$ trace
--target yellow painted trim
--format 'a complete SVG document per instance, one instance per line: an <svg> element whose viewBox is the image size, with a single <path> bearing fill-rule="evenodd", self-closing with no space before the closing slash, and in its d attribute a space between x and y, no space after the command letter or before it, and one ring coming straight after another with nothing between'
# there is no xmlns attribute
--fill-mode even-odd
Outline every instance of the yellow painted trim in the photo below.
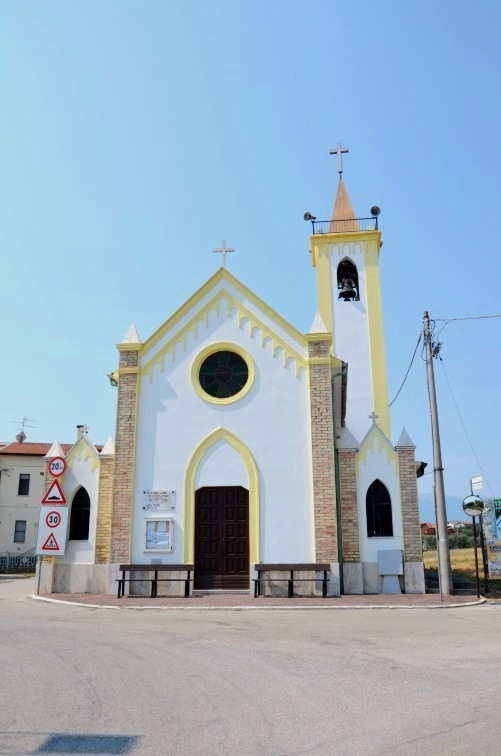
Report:
<svg viewBox="0 0 501 756"><path fill-rule="evenodd" d="M359 450L356 454L357 478L361 472L360 468L362 464L367 465L367 454L373 451L374 438L376 439L379 452L386 450L388 464L392 461L395 463L395 468L397 476L399 471L398 454L387 438L383 434L379 426L373 426L364 440Z"/></svg>
<svg viewBox="0 0 501 756"><path fill-rule="evenodd" d="M228 315L233 309L237 310L239 327L245 318L248 322L248 336L251 337L254 330L259 328L261 335L261 346L264 346L266 339L271 339L273 356L278 348L283 349L283 363L285 368L289 359L294 359L296 367L296 377L298 377L300 368L307 368L307 360L247 309L227 291L221 290L200 310L193 317L184 327L140 368L140 375L148 375L151 382L154 364L158 364L161 370L164 371L165 358L168 353L174 361L176 348L179 343L186 350L187 335L191 332L196 340L198 336L199 323L203 322L207 328L210 310L214 310L219 314L221 300L226 300L228 304ZM306 340L304 335L300 334L301 343L306 347Z"/></svg>
<svg viewBox="0 0 501 756"><path fill-rule="evenodd" d="M311 237L312 253L313 264L316 268L317 286L317 296L318 310L328 332L333 334L333 309L330 252L330 243L325 243L319 244L314 242L315 237ZM322 236L322 243L324 241Z"/></svg>
<svg viewBox="0 0 501 756"><path fill-rule="evenodd" d="M331 341L332 337L332 332L326 332L324 333L310 334L306 334L305 338L308 344L312 342L321 341Z"/></svg>
<svg viewBox="0 0 501 756"><path fill-rule="evenodd" d="M367 305L367 316L369 335L374 411L378 416L378 425L387 437L391 438L390 418L386 364L382 307L379 268L379 250L374 242L365 247L365 270Z"/></svg>
<svg viewBox="0 0 501 756"><path fill-rule="evenodd" d="M175 313L141 345L141 355L145 354L193 308L221 281L226 281L235 287L242 295L253 303L257 308L265 313L270 319L274 321L295 340L302 344L304 343L304 335L256 295L225 269L221 268L202 286L197 290ZM256 318L251 314L252 319Z"/></svg>
<svg viewBox="0 0 501 756"><path fill-rule="evenodd" d="M239 345L231 342L218 342L208 346L200 351L193 361L190 373L191 382L194 390L203 401L219 405L226 405L240 400L248 393L252 386L255 378L255 364L250 354ZM231 351L240 355L247 365L248 371L248 378L247 382L240 392L233 396L221 399L213 397L206 393L201 386L199 379L199 374L200 368L204 360L212 354L222 350Z"/></svg>
<svg viewBox="0 0 501 756"><path fill-rule="evenodd" d="M99 453L91 447L90 443L82 436L74 445L71 449L66 458L67 465L70 470L72 470L75 461L80 461L82 458L82 451L83 453L83 459L84 463L90 460L90 466L91 472L100 467L100 462Z"/></svg>
<svg viewBox="0 0 501 756"><path fill-rule="evenodd" d="M311 249L322 247L324 244L329 247L341 244L354 243L359 243L362 247L367 243L371 241L375 241L378 249L378 255L381 245L381 232L379 231L354 231L343 233L333 233L317 234L310 237ZM317 261L316 255L312 253L312 264L315 268Z"/></svg>
<svg viewBox="0 0 501 756"><path fill-rule="evenodd" d="M142 344L140 343L132 343L128 342L126 343L119 343L116 345L119 352L125 352L134 351L139 352L141 348Z"/></svg>
<svg viewBox="0 0 501 756"><path fill-rule="evenodd" d="M135 367L126 367L118 368L116 372L120 377L120 375L133 374L137 374L140 370L138 366L133 366Z"/></svg>
<svg viewBox="0 0 501 756"><path fill-rule="evenodd" d="M184 563L194 564L194 548L195 490L195 477L200 463L207 452L218 441L223 440L228 443L240 454L247 469L249 489L249 558L252 565L260 562L260 533L259 510L259 473L255 460L247 446L237 436L227 429L220 427L204 439L195 450L186 468L184 491Z"/></svg>

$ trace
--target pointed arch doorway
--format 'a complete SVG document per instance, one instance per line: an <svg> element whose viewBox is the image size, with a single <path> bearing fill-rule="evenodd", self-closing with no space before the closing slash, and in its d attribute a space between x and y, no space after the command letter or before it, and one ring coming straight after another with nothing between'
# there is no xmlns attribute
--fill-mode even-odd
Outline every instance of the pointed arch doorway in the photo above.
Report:
<svg viewBox="0 0 501 756"><path fill-rule="evenodd" d="M200 487L195 493L195 589L216 590L249 590L249 491L241 486Z"/></svg>

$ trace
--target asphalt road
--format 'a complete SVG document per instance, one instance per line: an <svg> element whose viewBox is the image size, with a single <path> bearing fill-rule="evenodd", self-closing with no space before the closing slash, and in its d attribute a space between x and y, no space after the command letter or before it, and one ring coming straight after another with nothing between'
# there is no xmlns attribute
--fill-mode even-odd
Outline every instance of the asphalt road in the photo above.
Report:
<svg viewBox="0 0 501 756"><path fill-rule="evenodd" d="M286 755L377 754L501 754L501 729L499 709L501 698L501 604L457 609L367 610L322 611L148 610L98 609L35 602L25 597L35 588L32 580L0 580L0 754L160 754L236 756L240 754Z"/></svg>

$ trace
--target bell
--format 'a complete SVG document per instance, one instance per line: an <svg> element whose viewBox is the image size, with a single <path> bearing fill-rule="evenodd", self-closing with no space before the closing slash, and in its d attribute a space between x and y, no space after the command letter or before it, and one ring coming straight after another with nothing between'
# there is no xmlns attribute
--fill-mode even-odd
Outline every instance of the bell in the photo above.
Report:
<svg viewBox="0 0 501 756"><path fill-rule="evenodd" d="M338 300L342 298L346 301L354 300L357 296L354 287L354 283L352 279L347 276L342 282L343 287L338 296Z"/></svg>

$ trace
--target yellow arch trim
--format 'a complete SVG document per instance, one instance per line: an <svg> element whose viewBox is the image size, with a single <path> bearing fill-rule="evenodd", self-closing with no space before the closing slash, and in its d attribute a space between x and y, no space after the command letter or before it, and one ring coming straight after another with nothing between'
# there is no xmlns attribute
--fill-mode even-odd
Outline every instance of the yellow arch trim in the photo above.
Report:
<svg viewBox="0 0 501 756"><path fill-rule="evenodd" d="M195 450L188 464L185 477L184 496L184 562L188 564L194 564L194 528L195 506L195 476L201 461L209 449L218 441L223 440L230 444L242 458L248 473L249 491L249 556L251 565L260 562L259 495L259 472L255 461L248 447L237 436L227 429L220 427L206 437Z"/></svg>

